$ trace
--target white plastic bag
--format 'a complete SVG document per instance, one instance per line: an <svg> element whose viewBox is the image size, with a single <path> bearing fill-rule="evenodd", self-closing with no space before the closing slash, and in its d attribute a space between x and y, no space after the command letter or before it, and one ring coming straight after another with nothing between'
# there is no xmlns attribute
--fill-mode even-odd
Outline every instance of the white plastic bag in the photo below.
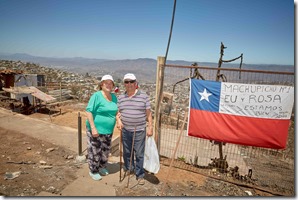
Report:
<svg viewBox="0 0 298 200"><path fill-rule="evenodd" d="M159 156L156 144L154 139L152 136L146 138L145 150L144 157L144 162L143 166L146 171L147 169L147 171L155 174L158 173L158 172L160 168Z"/></svg>

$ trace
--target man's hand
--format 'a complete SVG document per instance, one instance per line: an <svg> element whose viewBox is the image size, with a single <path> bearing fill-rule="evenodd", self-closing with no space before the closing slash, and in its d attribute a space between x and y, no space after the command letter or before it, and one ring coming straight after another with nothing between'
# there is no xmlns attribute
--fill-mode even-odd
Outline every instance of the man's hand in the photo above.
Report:
<svg viewBox="0 0 298 200"><path fill-rule="evenodd" d="M147 136L152 136L153 134L153 130L152 126L151 126L147 128Z"/></svg>

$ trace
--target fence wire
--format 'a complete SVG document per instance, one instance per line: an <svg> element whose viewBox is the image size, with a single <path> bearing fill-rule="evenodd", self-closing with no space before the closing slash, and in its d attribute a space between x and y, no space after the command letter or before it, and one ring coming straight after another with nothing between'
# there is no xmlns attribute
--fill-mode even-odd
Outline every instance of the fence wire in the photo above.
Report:
<svg viewBox="0 0 298 200"><path fill-rule="evenodd" d="M295 182L294 165L294 146L295 142L294 135L294 123L293 119L289 130L288 141L286 149L280 150L232 144L227 143L223 145L223 149L224 161L219 159L219 144L213 141L187 136L187 122L182 122L188 111L189 105L189 77L193 77L195 70L206 80L215 80L218 73L217 68L192 66L183 66L165 65L164 79L160 118L161 120L160 135L159 139L160 143L159 149L161 158L161 163L165 165L170 165L171 158L174 158L173 166L179 168L226 180L231 180L232 182L261 187L288 195L293 195ZM294 72L280 72L253 70L227 69L222 68L219 74L229 82L240 83L277 85L287 85L294 86ZM276 175L281 177L272 181L270 177ZM182 133L181 140L177 143L180 133ZM176 156L173 157L174 151L177 146ZM293 186L292 190L288 190L288 185Z"/></svg>

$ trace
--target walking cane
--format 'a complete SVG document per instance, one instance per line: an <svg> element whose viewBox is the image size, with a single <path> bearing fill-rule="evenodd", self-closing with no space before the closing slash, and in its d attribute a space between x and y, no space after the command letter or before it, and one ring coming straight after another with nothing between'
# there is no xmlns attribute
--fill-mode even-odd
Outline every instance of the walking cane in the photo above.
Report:
<svg viewBox="0 0 298 200"><path fill-rule="evenodd" d="M121 173L122 169L122 129L120 132L120 173L119 182L122 182L121 177L122 177Z"/></svg>
<svg viewBox="0 0 298 200"><path fill-rule="evenodd" d="M129 170L131 170L132 159L133 155L134 143L136 131L136 126L135 126L133 138L131 152L130 159L130 163ZM128 176L127 189L129 186L130 172Z"/></svg>

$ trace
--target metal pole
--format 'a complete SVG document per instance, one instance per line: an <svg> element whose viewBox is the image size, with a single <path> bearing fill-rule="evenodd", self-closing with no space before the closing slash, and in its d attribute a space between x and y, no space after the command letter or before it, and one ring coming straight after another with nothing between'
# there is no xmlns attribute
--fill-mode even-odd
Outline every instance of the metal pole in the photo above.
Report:
<svg viewBox="0 0 298 200"><path fill-rule="evenodd" d="M179 127L179 117L180 117L178 113L176 128L177 131Z"/></svg>
<svg viewBox="0 0 298 200"><path fill-rule="evenodd" d="M80 112L78 112L78 153L80 157L82 154L82 138L81 123L81 119Z"/></svg>

